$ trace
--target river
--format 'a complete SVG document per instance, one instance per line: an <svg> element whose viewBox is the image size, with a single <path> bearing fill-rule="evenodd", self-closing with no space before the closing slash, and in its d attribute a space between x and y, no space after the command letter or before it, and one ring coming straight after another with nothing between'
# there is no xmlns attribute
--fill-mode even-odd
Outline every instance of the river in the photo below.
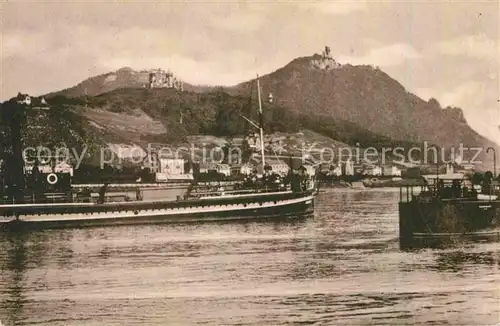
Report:
<svg viewBox="0 0 500 326"><path fill-rule="evenodd" d="M315 217L292 222L262 222L167 225L56 230L15 235L0 234L0 319L4 325L275 325L398 325L407 324L438 325L495 325L500 323L500 247L498 243L465 244L451 248L404 252L399 250L397 204L399 192L391 190L370 190L326 189L317 199Z"/></svg>

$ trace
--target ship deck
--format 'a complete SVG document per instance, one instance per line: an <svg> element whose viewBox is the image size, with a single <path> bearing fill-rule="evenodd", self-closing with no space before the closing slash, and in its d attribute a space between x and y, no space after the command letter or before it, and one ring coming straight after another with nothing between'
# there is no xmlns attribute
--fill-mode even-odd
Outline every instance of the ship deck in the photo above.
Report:
<svg viewBox="0 0 500 326"><path fill-rule="evenodd" d="M268 192L248 194L232 194L206 197L189 199L169 200L165 201L159 200L118 202L98 203L38 203L16 204L4 204L0 205L0 216L10 216L18 214L52 214L75 213L92 213L116 211L127 211L155 209L174 209L190 207L203 207L208 205L229 206L238 204L272 202L276 203L280 201L294 199L310 195L313 195L314 191L310 191L294 193L290 191L278 192Z"/></svg>
<svg viewBox="0 0 500 326"><path fill-rule="evenodd" d="M0 205L0 227L10 228L54 228L75 227L135 224L222 221L247 219L288 218L297 218L314 212L314 198L316 194L316 190L309 190L304 192L288 193L267 193L250 196L241 195L171 201L162 201L111 203L98 204L94 203L52 203L44 204Z"/></svg>

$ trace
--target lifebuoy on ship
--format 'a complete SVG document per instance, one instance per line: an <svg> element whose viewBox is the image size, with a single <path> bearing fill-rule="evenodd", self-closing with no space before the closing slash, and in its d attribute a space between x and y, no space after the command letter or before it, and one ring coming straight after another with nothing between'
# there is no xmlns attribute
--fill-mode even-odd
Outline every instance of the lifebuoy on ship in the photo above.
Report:
<svg viewBox="0 0 500 326"><path fill-rule="evenodd" d="M50 173L47 177L47 182L52 185L56 184L58 182L58 178L56 174L52 173Z"/></svg>

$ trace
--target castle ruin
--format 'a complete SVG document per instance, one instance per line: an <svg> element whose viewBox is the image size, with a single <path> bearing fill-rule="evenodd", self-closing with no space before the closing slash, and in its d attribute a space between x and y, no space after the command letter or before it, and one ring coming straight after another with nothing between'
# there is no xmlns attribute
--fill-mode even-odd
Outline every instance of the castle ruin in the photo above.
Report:
<svg viewBox="0 0 500 326"><path fill-rule="evenodd" d="M151 88L173 88L178 90L183 91L183 82L174 76L174 75L170 70L166 71L160 68L156 69L144 70L140 73L146 78L142 78L148 81L144 85L144 87Z"/></svg>
<svg viewBox="0 0 500 326"><path fill-rule="evenodd" d="M322 53L319 59L317 55L315 57L316 59L311 60L311 66L316 69L323 70L330 70L334 69L339 68L342 66L334 60L331 55L331 52L330 47L326 46Z"/></svg>

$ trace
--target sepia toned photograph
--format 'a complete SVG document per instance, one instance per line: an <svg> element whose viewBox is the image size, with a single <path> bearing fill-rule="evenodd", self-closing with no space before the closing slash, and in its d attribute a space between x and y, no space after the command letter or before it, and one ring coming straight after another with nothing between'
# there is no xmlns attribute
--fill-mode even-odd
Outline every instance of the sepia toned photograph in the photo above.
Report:
<svg viewBox="0 0 500 326"><path fill-rule="evenodd" d="M421 0L185 1L16 1L2 0L0 10L0 326L29 325L65 326L162 325L173 326L220 325L256 326L303 325L500 325L500 155L500 63L500 1Z"/></svg>

